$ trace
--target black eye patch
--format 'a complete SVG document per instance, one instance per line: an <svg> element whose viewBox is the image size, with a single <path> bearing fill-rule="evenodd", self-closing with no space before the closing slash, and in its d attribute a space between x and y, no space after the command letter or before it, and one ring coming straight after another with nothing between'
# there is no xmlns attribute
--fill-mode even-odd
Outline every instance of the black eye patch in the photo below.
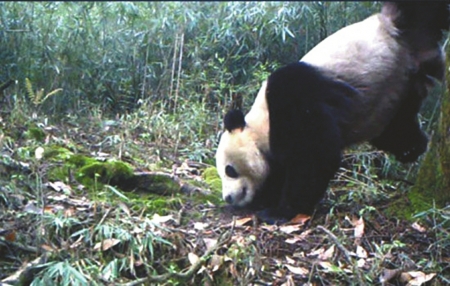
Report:
<svg viewBox="0 0 450 286"><path fill-rule="evenodd" d="M237 178L239 176L235 169L235 168L230 165L227 165L225 169L225 172L228 177L233 178Z"/></svg>

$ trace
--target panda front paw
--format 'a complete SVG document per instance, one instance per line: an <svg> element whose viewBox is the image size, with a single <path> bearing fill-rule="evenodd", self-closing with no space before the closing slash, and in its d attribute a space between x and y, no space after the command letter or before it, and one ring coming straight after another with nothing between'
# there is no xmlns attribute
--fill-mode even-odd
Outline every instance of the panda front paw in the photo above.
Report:
<svg viewBox="0 0 450 286"><path fill-rule="evenodd" d="M266 209L256 212L256 215L260 221L264 222L268 224L276 225L280 225L289 222L291 219L295 217L296 213L292 211L284 209L274 208L266 208Z"/></svg>
<svg viewBox="0 0 450 286"><path fill-rule="evenodd" d="M419 145L419 143L417 146L413 146L407 150L400 153L394 154L396 159L397 160L403 163L411 163L417 161L417 160L427 149L427 142L426 142Z"/></svg>

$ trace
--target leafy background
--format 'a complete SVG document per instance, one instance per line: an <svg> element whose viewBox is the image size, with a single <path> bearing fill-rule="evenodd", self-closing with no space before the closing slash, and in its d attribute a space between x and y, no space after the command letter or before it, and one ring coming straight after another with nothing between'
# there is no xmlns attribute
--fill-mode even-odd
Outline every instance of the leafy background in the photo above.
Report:
<svg viewBox="0 0 450 286"><path fill-rule="evenodd" d="M335 31L379 11L379 2L13 2L0 2L0 234L0 279L6 279L18 273L20 285L102 285L106 284L135 285L152 282L167 285L248 285L252 283L284 285L351 285L368 285L391 282L398 286L413 280L427 281L436 276L435 285L450 283L449 268L448 209L434 208L416 215L426 227L419 226L385 213L393 201L401 201L415 177L418 164L402 165L365 145L354 148L345 156L344 168L337 176L325 199L324 208L305 232L302 226L275 227L252 227L247 218L230 228L231 221L220 200L220 181L205 179L206 168L214 164L214 153L222 127L223 114L231 107L242 106L245 111L249 109L262 81L276 68L299 59L320 41ZM115 186L100 183L97 172L92 184L81 180L79 164L108 160L108 168L127 169L116 161L130 163L135 170L176 172L187 158L199 164L186 177L207 181L213 192L208 196L152 196L124 193ZM436 122L441 91L435 90L425 102L420 119L426 131L431 134ZM400 274L410 275L405 281Z"/></svg>

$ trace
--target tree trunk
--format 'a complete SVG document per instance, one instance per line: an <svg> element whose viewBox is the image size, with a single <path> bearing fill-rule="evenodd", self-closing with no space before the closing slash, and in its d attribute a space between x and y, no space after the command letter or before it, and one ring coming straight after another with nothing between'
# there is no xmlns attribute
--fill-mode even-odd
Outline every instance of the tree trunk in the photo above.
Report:
<svg viewBox="0 0 450 286"><path fill-rule="evenodd" d="M428 150L422 163L419 170L416 183L408 195L413 207L413 213L429 209L435 201L437 207L443 207L450 202L450 74L448 68L450 65L450 60L447 59L446 67L447 66L442 99L437 130L433 134ZM449 55L450 49L447 45L447 55Z"/></svg>

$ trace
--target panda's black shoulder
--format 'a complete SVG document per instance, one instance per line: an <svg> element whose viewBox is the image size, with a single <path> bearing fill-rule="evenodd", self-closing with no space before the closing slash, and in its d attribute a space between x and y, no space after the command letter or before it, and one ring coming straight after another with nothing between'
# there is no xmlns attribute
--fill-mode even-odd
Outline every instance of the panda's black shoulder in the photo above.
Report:
<svg viewBox="0 0 450 286"><path fill-rule="evenodd" d="M309 83L313 84L316 82L324 81L327 78L320 73L320 72L317 68L305 62L299 61L301 62L294 62L277 69L269 76L268 83L268 87L276 88L278 84L279 85L284 85L284 88L288 89L292 89L296 87L300 83Z"/></svg>
<svg viewBox="0 0 450 286"><path fill-rule="evenodd" d="M352 100L359 92L349 84L329 77L320 69L305 62L300 61L286 65L278 69L269 76L267 85L266 96L270 118L288 118L294 119L295 114L301 115L305 113L309 113L317 109L323 109L320 111L332 113L331 115L344 120L346 116L351 113L351 109L356 107L352 105ZM280 122L281 124L289 122ZM282 126L275 126L279 128Z"/></svg>
<svg viewBox="0 0 450 286"><path fill-rule="evenodd" d="M325 137L328 141L342 149L346 144L341 134L341 129L344 124L351 124L354 105L351 99L356 97L358 91L348 84L328 77L319 69L305 62L296 62L285 66L278 69L269 76L266 89L266 95L269 117L269 138L271 154L277 161L284 162L291 160L296 160L306 155L303 151L309 149L308 145L316 145L321 149Z"/></svg>

